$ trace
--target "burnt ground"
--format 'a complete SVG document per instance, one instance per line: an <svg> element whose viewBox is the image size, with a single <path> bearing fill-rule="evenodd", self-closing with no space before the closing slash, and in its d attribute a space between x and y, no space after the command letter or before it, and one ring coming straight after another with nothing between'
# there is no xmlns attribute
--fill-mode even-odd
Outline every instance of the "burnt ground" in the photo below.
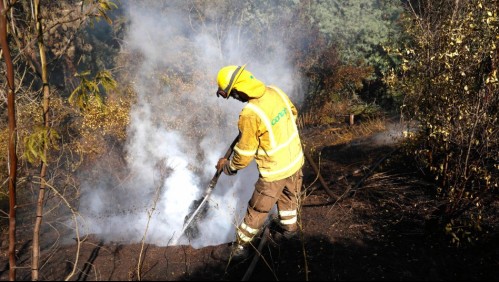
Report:
<svg viewBox="0 0 499 282"><path fill-rule="evenodd" d="M441 231L429 225L431 215L437 208L432 184L423 180L416 169L400 156L397 143L391 142L387 131L344 142L339 140L337 132L345 130L334 126L303 130L302 135L312 160L320 171L320 178L309 161L304 167L305 181L303 206L300 212L301 230L298 240L274 242L273 237L269 238L261 250L261 255L253 266L252 259L237 263L229 263L214 259L212 253L225 246L213 246L197 249L187 246L160 247L153 245L105 243L91 237L84 239L77 257L77 244L48 244L42 250L42 267L40 271L40 280L63 280L70 275L69 280L87 281L104 280L251 280L396 280L400 281L429 280L499 280L499 238L497 220L498 202L494 203L483 216L487 224L478 240L457 246ZM18 241L18 280L31 280L30 263L30 240ZM8 280L7 244L3 235L0 263L0 280ZM77 267L75 273L71 274L75 260ZM142 262L139 272L137 266L140 258Z"/></svg>

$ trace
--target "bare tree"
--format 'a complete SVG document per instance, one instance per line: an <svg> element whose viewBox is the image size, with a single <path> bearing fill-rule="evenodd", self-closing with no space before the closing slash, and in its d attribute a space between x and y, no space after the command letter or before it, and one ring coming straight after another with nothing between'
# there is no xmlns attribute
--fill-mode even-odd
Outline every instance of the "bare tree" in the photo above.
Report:
<svg viewBox="0 0 499 282"><path fill-rule="evenodd" d="M47 201L46 188L50 183L47 179L49 162L52 149L57 149L58 134L57 125L62 117L48 114L55 111L50 108L50 73L59 67L59 58L64 57L65 62L71 61L64 56L72 58L76 34L89 24L100 19L110 20L106 13L117 5L107 0L81 1L79 6L75 6L69 1L54 2L28 1L10 1L1 1L0 16L1 53L5 59L7 74L6 84L8 89L7 96L9 139L8 177L10 206L9 221L9 248L10 280L16 280L16 217L17 205L16 184L21 183L17 175L24 176L22 168L31 169L31 166L18 165L17 150L22 157L18 160L25 160L39 168L40 182L34 184L39 187L36 208L36 214L33 230L31 275L34 281L38 280L40 264L40 231L44 215L43 208ZM41 115L29 110L42 105ZM16 143L18 139L25 140L18 149ZM17 120L23 125L19 130L16 125ZM32 93L40 93L40 87L42 95L40 101L37 94ZM13 46L11 59L9 43ZM17 90L14 86L14 80L19 85ZM61 101L61 97L56 97L56 101ZM7 42L7 34L9 39L12 42ZM52 169L58 169L56 164ZM42 13L41 4L45 11ZM22 122L28 120L29 124Z"/></svg>
<svg viewBox="0 0 499 282"><path fill-rule="evenodd" d="M40 0L34 0L34 12L37 34L41 65L42 86L43 98L42 104L43 108L43 114L44 126L43 130L47 131L46 136L50 136L49 109L50 90L47 75L47 63L43 38L43 29L40 14ZM33 234L32 266L32 281L38 281L40 253L39 238L39 233L43 215L43 204L45 195L46 183L47 162L45 157L45 160L42 160L40 175L40 186L37 203L36 214L36 219ZM43 155L47 156L48 150L48 146L44 145L43 148Z"/></svg>
<svg viewBox="0 0 499 282"><path fill-rule="evenodd" d="M9 158L9 176L8 180L9 192L9 247L8 251L9 255L9 279L12 281L16 280L16 260L15 256L16 230L16 182L17 166L16 143L16 128L15 105L15 101L14 72L12 60L9 47L7 40L7 25L6 12L9 10L5 8L3 1L0 1L0 43L2 48L3 54L7 68L7 96L8 118L9 140L8 144Z"/></svg>

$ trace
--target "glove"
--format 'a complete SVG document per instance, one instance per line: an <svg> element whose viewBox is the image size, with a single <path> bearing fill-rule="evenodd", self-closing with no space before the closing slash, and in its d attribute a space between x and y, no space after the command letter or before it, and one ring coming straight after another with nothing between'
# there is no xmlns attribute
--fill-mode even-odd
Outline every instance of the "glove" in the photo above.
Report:
<svg viewBox="0 0 499 282"><path fill-rule="evenodd" d="M230 167L230 162L229 160L225 158L221 158L218 162L216 167L217 169L217 171L222 171L227 175L235 175L237 172L237 170L232 170Z"/></svg>

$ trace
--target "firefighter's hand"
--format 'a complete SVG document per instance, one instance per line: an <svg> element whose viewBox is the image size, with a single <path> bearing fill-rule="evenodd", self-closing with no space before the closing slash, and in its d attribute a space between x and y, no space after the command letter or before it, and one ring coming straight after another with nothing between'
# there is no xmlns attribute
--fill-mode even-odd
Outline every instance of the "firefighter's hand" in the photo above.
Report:
<svg viewBox="0 0 499 282"><path fill-rule="evenodd" d="M229 160L225 158L221 158L218 162L216 168L218 172L222 171L227 175L235 175L237 172L237 170L231 170L230 166L230 162Z"/></svg>

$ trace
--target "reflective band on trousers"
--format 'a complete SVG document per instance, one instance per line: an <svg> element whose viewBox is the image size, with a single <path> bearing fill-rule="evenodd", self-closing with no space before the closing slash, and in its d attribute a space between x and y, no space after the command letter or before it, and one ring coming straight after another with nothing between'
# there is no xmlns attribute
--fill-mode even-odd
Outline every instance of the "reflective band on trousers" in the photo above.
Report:
<svg viewBox="0 0 499 282"><path fill-rule="evenodd" d="M249 242L251 241L253 237L249 237L244 234L243 233L241 230L238 230L237 235L238 233L238 237L242 240L241 241L245 242Z"/></svg>
<svg viewBox="0 0 499 282"><path fill-rule="evenodd" d="M256 235L258 231L259 230L250 227L243 222L242 222L237 233L238 233L238 237L244 242L248 242L251 241L255 234ZM252 235L254 235L250 237L245 235L242 230L243 230Z"/></svg>
<svg viewBox="0 0 499 282"><path fill-rule="evenodd" d="M242 222L240 226L241 227L239 228L244 230L248 233L253 235L257 234L258 230L259 229L255 229L250 227L243 222Z"/></svg>
<svg viewBox="0 0 499 282"><path fill-rule="evenodd" d="M297 221L297 217L293 217L293 218L285 220L282 220L281 218L280 222L281 224L286 225L291 225L296 223Z"/></svg>
<svg viewBox="0 0 499 282"><path fill-rule="evenodd" d="M281 224L286 225L291 225L296 223L297 221L297 219L296 214L297 216L297 212L296 210L293 210L289 211L279 211L279 215L281 218L284 217L293 217L289 219L281 219L280 222Z"/></svg>
<svg viewBox="0 0 499 282"><path fill-rule="evenodd" d="M297 215L297 211L296 210L292 210L290 211L279 211L279 215L284 217L287 216L295 216Z"/></svg>

